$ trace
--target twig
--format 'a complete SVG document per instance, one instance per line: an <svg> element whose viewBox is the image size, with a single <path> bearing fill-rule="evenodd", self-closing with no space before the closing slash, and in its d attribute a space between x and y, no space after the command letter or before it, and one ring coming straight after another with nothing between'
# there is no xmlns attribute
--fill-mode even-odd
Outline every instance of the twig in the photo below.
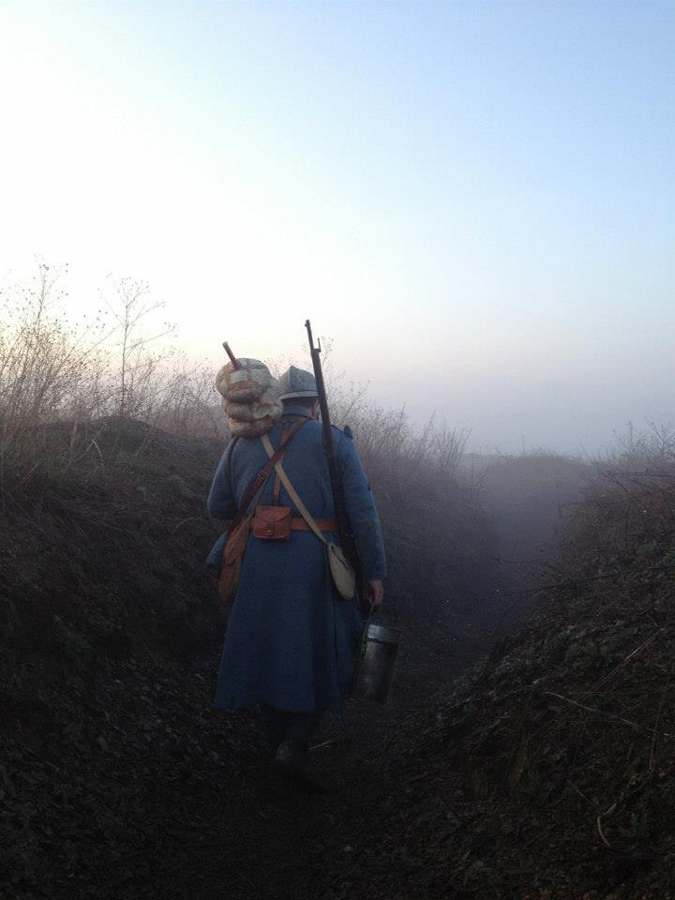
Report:
<svg viewBox="0 0 675 900"><path fill-rule="evenodd" d="M617 806L617 801L604 813L602 813L597 816L596 823L598 833L604 845L609 849L614 849L605 836L602 824L603 818L612 814L615 810Z"/></svg>
<svg viewBox="0 0 675 900"><path fill-rule="evenodd" d="M653 732L654 729L640 724L601 710L584 705L572 699L551 691L545 691L544 693L554 697L584 710L601 715L622 723L634 730L635 729ZM660 732L663 736L671 737L674 736L666 732Z"/></svg>
<svg viewBox="0 0 675 900"><path fill-rule="evenodd" d="M103 456L99 447L95 439L92 439L89 446L91 447L93 446L97 452L100 462L102 471L105 475L105 466Z"/></svg>
<svg viewBox="0 0 675 900"><path fill-rule="evenodd" d="M504 592L503 596L525 595L552 590L572 589L585 584L591 583L595 581L631 575L642 572L651 571L663 571L675 568L675 564L672 563L635 568L631 568L604 573L584 579L573 579L554 584L548 584L536 588Z"/></svg>
<svg viewBox="0 0 675 900"><path fill-rule="evenodd" d="M595 807L596 804L587 797L570 779L567 779L566 782L579 796L591 805Z"/></svg>
<svg viewBox="0 0 675 900"><path fill-rule="evenodd" d="M605 684L621 669L628 663L628 661L652 643L656 638L665 628L661 627L652 635L641 644L628 654L628 656L597 683L592 690L584 693L588 695L596 693L598 689Z"/></svg>
<svg viewBox="0 0 675 900"><path fill-rule="evenodd" d="M427 778L438 773L428 770L411 778L405 783L412 784Z"/></svg>
<svg viewBox="0 0 675 900"><path fill-rule="evenodd" d="M197 520L203 517L196 516L192 516L194 517L189 517L182 520L177 524L173 527L173 533L175 533L181 526L190 521Z"/></svg>
<svg viewBox="0 0 675 900"><path fill-rule="evenodd" d="M653 772L655 767L655 750L657 734L658 734L657 730L661 715L666 695L671 683L673 668L672 664L671 667L666 684L664 688L659 702L650 752L650 763L649 768L650 772Z"/></svg>

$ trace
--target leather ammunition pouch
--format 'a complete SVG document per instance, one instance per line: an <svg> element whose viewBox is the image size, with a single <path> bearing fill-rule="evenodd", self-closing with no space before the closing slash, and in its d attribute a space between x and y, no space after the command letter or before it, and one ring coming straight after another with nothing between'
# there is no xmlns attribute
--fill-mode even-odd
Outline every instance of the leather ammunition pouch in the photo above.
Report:
<svg viewBox="0 0 675 900"><path fill-rule="evenodd" d="M291 532L293 511L290 507L278 506L260 506L256 507L252 523L252 532L255 537L264 540L289 540Z"/></svg>

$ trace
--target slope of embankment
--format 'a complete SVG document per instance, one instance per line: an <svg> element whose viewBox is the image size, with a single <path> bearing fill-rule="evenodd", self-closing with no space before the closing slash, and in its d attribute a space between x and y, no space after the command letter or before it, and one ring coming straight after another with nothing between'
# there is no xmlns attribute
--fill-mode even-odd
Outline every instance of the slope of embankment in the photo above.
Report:
<svg viewBox="0 0 675 900"><path fill-rule="evenodd" d="M134 422L113 422L90 429L58 424L44 434L37 467L5 472L0 550L0 608L2 619L0 646L0 839L3 861L2 897L113 896L140 896L158 858L179 842L187 808L192 822L199 797L237 776L242 749L255 741L247 718L215 718L210 702L213 657L219 637L214 624L211 590L201 563L215 531L203 512L204 495L219 449L197 440L171 437Z"/></svg>
<svg viewBox="0 0 675 900"><path fill-rule="evenodd" d="M665 900L675 896L675 725L673 650L675 646L675 472L671 466L651 470L638 469L607 472L577 513L556 562L556 572L520 634L498 645L486 660L450 684L392 734L381 762L384 775L340 837L351 832L349 865L334 866L326 882L326 896L336 900L360 895L367 872L370 898L465 898L473 900L624 900Z"/></svg>

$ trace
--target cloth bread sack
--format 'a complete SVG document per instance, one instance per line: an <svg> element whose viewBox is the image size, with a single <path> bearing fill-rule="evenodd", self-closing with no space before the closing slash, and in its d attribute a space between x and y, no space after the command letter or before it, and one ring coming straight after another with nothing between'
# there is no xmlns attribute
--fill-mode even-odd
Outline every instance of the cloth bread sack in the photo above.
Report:
<svg viewBox="0 0 675 900"><path fill-rule="evenodd" d="M222 403L228 417L230 432L234 437L256 438L268 432L282 416L283 408L278 398L277 382L262 361L248 358L239 358L235 369L231 362L222 367L216 377L216 387L222 397Z"/></svg>

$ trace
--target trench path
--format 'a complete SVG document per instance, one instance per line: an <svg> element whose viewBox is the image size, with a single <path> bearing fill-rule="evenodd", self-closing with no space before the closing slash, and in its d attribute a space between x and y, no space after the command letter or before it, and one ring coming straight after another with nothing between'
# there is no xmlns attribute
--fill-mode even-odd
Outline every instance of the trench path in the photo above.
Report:
<svg viewBox="0 0 675 900"><path fill-rule="evenodd" d="M269 790L266 772L268 759L262 747L241 760L241 774L207 798L195 798L195 820L180 822L180 840L172 840L160 855L164 860L153 878L158 896L207 900L248 900L253 898L307 900L325 896L320 884L330 868L332 885L339 885L341 870L346 874L358 866L358 840L367 824L365 813L381 797L384 786L383 756L388 734L404 716L411 702L395 700L386 706L352 701L341 717L330 718L319 731L311 757L311 771L334 789L328 794L276 798Z"/></svg>

